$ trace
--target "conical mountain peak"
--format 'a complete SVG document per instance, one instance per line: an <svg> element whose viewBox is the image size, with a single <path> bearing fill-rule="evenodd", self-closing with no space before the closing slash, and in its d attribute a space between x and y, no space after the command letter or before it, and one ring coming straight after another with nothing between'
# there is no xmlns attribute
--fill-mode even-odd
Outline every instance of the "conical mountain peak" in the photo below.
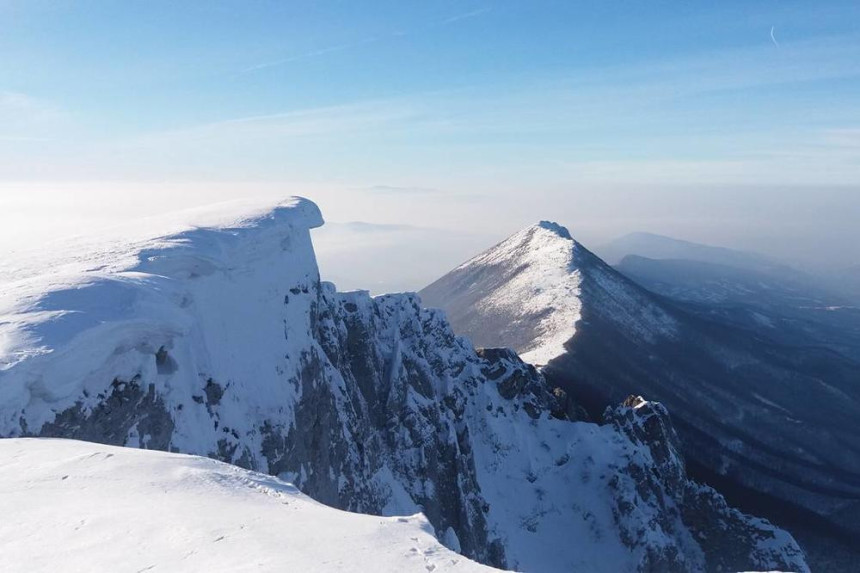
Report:
<svg viewBox="0 0 860 573"><path fill-rule="evenodd" d="M571 235L567 228L555 222L547 220L541 220L537 225L537 227L548 230L558 235L559 237L570 240L574 240Z"/></svg>

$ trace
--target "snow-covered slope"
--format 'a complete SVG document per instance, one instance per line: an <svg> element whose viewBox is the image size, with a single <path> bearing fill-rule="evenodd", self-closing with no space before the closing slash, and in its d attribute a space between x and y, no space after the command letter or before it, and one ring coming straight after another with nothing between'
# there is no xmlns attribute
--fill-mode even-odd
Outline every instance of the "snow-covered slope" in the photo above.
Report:
<svg viewBox="0 0 860 573"><path fill-rule="evenodd" d="M792 507L816 513L828 524L860 539L860 451L856 437L860 434L860 365L824 348L783 345L685 311L671 301L651 293L617 272L570 237L568 231L553 224L540 223L515 235L450 272L420 293L426 305L444 308L455 331L479 346L509 346L532 357L541 356L542 373L552 385L561 387L598 420L604 408L636 392L666 404L678 428L686 456L701 477L747 490L738 499L754 500L761 507L768 504L782 517ZM797 512L801 523L809 513ZM543 309L534 306L534 301L543 301Z"/></svg>
<svg viewBox="0 0 860 573"><path fill-rule="evenodd" d="M414 293L371 298L366 292L340 293L319 278L308 230L322 222L314 204L297 198L275 209L236 221L102 251L103 264L78 267L57 280L30 273L12 286L0 312L4 340L0 356L0 436L53 436L203 455L281 477L320 502L342 509L381 515L424 514L443 544L485 564L534 571L618 571L807 568L792 537L766 523L730 509L719 495L688 480L663 408L626 408L613 423L602 426L569 421L576 404L549 391L543 376L508 350L478 351L453 333L442 312L424 309Z"/></svg>
<svg viewBox="0 0 860 573"><path fill-rule="evenodd" d="M441 546L423 516L379 518L340 511L315 502L284 481L205 458L57 439L0 439L0 570L37 572L190 571L225 572L258 571L491 571Z"/></svg>
<svg viewBox="0 0 860 573"><path fill-rule="evenodd" d="M470 338L479 347L512 347L528 362L542 366L565 352L565 344L574 337L582 314L584 278L605 292L606 309L633 334L643 341L651 341L657 336L674 336L677 326L671 316L652 304L648 298L617 279L617 275L571 237L567 229L553 222L543 221L519 232L463 264L420 292L426 305L445 309L456 331Z"/></svg>
<svg viewBox="0 0 860 573"><path fill-rule="evenodd" d="M557 240L559 236L568 237L567 231L547 220L512 236L500 244L458 267L454 272L480 268L480 273L467 275L469 284L440 285L446 296L456 292L457 297L447 300L446 308L458 319L462 332L471 333L478 331L487 334L482 346L516 348L525 361L536 364L544 364L564 351L563 344L573 336L580 313L578 304L580 273L576 266L575 254L566 243ZM434 296L434 287L428 287L422 294L432 306L440 303Z"/></svg>

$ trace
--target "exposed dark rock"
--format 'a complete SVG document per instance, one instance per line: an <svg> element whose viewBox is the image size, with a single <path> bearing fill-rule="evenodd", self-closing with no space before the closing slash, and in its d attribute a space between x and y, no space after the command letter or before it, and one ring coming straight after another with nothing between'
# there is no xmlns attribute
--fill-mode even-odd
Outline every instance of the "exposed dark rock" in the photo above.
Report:
<svg viewBox="0 0 860 573"><path fill-rule="evenodd" d="M42 436L70 438L121 446L127 445L132 428L136 428L140 446L149 449L169 450L174 424L168 408L162 398L156 394L153 384L149 384L144 392L140 377L135 377L128 382L116 379L110 384L109 393L102 396L102 400L92 406L87 406L83 401L79 401L73 406L57 414L54 420L45 424L37 434Z"/></svg>
<svg viewBox="0 0 860 573"><path fill-rule="evenodd" d="M206 403L210 408L219 405L224 392L221 386L211 378L209 378L204 388L204 392L206 397Z"/></svg>
<svg viewBox="0 0 860 573"><path fill-rule="evenodd" d="M161 375L167 375L172 374L177 371L178 366L176 362L169 354L166 348L163 346L159 348L156 354L156 362L157 372Z"/></svg>

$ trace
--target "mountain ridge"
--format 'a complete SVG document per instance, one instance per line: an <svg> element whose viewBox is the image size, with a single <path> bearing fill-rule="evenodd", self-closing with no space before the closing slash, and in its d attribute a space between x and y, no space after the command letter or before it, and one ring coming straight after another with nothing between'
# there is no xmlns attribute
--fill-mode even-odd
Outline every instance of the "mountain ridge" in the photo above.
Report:
<svg viewBox="0 0 860 573"><path fill-rule="evenodd" d="M424 308L416 294L370 296L365 292L338 293L332 284L320 281L309 230L322 221L315 206L299 200L274 220L263 215L238 227L202 228L149 243L78 276L0 307L6 335L0 381L0 436L52 436L201 455L282 477L322 503L346 510L381 515L425 514L439 539L447 546L488 565L528 570L653 571L707 571L717 569L807 569L801 550L788 533L729 507L718 493L689 479L676 447L669 415L661 406L618 406L613 422L600 425L569 420L570 402L550 388L542 374L508 350L478 351L452 331L442 312Z"/></svg>
<svg viewBox="0 0 860 573"><path fill-rule="evenodd" d="M785 263L775 258L760 253L705 244L648 232L639 231L628 234L601 245L594 250L608 264L617 265L625 255L636 255L656 259L687 259L752 269L773 268L786 267Z"/></svg>
<svg viewBox="0 0 860 573"><path fill-rule="evenodd" d="M648 291L621 274L573 240L558 238L557 242L576 262L556 269L578 274L575 300L558 299L554 303L574 307L579 318L574 328L563 324L558 332L571 335L542 369L543 375L599 419L605 406L639 392L666 404L676 422L686 456L694 463L726 479L813 511L854 535L860 535L851 516L860 510L860 457L852 438L859 432L860 396L854 382L860 374L859 365L826 349L783 346L749 332L690 313L674 301ZM528 350L534 332L533 315L516 305L482 304L505 292L512 277L527 285L530 280L517 275L533 267L501 248L505 240L419 291L427 304L445 309L456 332L468 337L477 346L498 344L501 331L491 325L504 322L516 330L504 340L516 350ZM523 289L520 295L525 301L536 294ZM486 263L504 258L504 267ZM462 315L461 308L472 308L472 315ZM558 276L550 271L540 276Z"/></svg>

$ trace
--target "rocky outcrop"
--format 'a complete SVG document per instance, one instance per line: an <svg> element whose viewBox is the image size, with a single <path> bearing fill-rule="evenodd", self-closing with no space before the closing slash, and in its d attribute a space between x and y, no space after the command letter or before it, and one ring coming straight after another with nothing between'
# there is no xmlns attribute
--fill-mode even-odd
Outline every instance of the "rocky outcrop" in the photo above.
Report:
<svg viewBox="0 0 860 573"><path fill-rule="evenodd" d="M728 506L724 499L712 488L695 483L687 478L679 442L667 411L662 404L646 401L640 396L631 396L619 407L607 409L604 418L637 445L649 451L652 464L647 468L633 462L612 479L617 484L623 474L634 478L639 499L663 499L664 510L657 519L662 528L672 528L672 520L679 520L691 533L700 551L705 570L714 571L739 571L749 569L751 561L779 570L797 570L804 557L800 549L793 545L788 534L768 526L767 522L746 515ZM647 568L663 571L675 569L681 571L688 569L689 561L680 569L675 549L661 553L647 552ZM625 526L626 519L619 519L619 526L631 543L640 543L646 539L648 532L642 530L632 531ZM636 510L635 501L618 495L616 510L619 516L625 516Z"/></svg>

